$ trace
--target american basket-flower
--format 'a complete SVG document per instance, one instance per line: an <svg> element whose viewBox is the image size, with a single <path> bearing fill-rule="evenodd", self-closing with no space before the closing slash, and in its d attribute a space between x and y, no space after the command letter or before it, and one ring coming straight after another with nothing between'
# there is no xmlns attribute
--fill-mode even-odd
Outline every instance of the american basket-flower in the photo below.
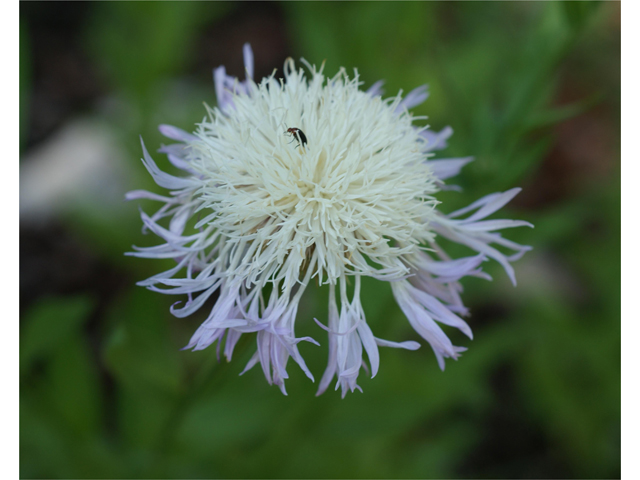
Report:
<svg viewBox="0 0 640 480"><path fill-rule="evenodd" d="M297 347L301 340L317 343L312 337L296 338L295 326L300 299L310 283L329 286L329 314L326 322L316 321L328 334L328 365L319 383L318 395L337 377L336 388L354 391L366 351L372 377L379 371L379 346L418 349L416 341L396 342L375 337L365 318L366 305L360 302L362 276L388 282L397 302L414 329L431 346L442 370L445 358L457 359L465 347L454 346L438 323L456 328L472 339L471 329L461 317L468 313L460 298L462 276L488 277L480 267L488 257L499 262L515 285L512 263L530 249L503 238L496 230L531 224L521 220L485 220L512 199L520 189L490 194L453 213L441 214L436 196L471 158L433 159L433 152L444 148L453 131L449 127L439 132L415 125L410 109L428 98L426 86L383 100L380 81L364 92L357 71L351 78L343 68L331 79L303 60L307 70L297 68L290 58L284 64L284 82L273 75L256 83L253 78L253 56L249 45L244 45L245 81L228 76L223 66L213 71L218 103L192 133L161 124L160 133L177 142L159 149L184 175L174 176L160 170L142 143L144 165L158 185L170 191L164 195L143 191L129 192L127 199L149 199L161 202L161 208L151 216L141 212L144 227L163 239L161 244L129 253L138 257L175 259L175 266L138 284L157 292L187 296L187 301L174 304L170 312L183 318L200 309L215 292L218 298L186 348L201 350L217 341L229 361L242 334L257 334L257 349L244 371L260 363L268 382L279 386L284 394L288 360L291 356L310 379L314 379ZM441 237L465 245L477 254L452 260L437 242ZM507 256L494 246L502 246L513 252Z"/></svg>

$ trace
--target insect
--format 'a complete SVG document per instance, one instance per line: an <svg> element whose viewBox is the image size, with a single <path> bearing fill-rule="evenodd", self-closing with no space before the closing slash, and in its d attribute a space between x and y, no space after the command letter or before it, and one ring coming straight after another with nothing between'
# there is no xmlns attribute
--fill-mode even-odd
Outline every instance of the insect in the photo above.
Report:
<svg viewBox="0 0 640 480"><path fill-rule="evenodd" d="M303 146L307 145L307 140L306 136L303 131L298 128L294 127L290 128L288 128L286 133L284 134L289 134L294 137L294 140L298 140L298 146L302 145Z"/></svg>

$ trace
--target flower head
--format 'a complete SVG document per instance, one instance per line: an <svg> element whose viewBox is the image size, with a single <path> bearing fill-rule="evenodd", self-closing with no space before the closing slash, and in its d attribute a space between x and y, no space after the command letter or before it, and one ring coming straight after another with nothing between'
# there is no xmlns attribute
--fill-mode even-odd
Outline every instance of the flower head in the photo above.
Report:
<svg viewBox="0 0 640 480"><path fill-rule="evenodd" d="M465 348L454 346L437 323L455 327L471 338L471 329L460 316L468 314L460 298L460 278L468 275L488 278L479 265L489 257L500 262L515 285L515 276L510 263L531 248L504 239L496 230L530 224L511 220L482 220L512 199L520 189L489 195L448 216L438 212L436 194L471 158L433 160L431 151L443 149L452 131L449 127L438 133L416 125L408 109L426 100L426 87L382 100L380 82L363 92L357 73L351 78L343 68L331 79L304 61L308 72L297 68L290 58L284 64L284 82L270 76L257 83L253 79L253 57L248 44L244 49L247 78L243 81L227 76L223 66L213 71L218 103L192 134L163 124L159 129L165 136L178 142L160 149L185 175L177 178L159 170L143 144L143 162L157 184L171 191L169 197L143 191L129 192L127 199L148 198L164 204L152 217L141 213L144 226L165 241L156 247L138 248L132 255L150 258L174 258L177 266L139 283L157 292L189 296L187 302L170 308L175 317L185 317L199 309L217 291L219 298L186 347L201 350L217 341L229 361L241 334L257 332L257 349L245 371L259 362L269 383L277 384L284 393L289 356L314 380L296 345L303 340L318 343L313 339L295 337L296 315L301 296L311 281L330 286L328 325L315 320L328 334L330 358L317 392L322 393L335 376L343 394L360 387L356 384L365 351L374 377L379 367L378 345L416 350L420 344L412 341L397 343L375 337L366 321L360 298L362 276L390 282L396 300L415 330L430 344L443 370L445 357L456 359ZM478 254L452 261L437 243L439 236L466 245ZM515 251L510 257L503 254L491 244ZM354 285L352 295L346 290L349 281Z"/></svg>

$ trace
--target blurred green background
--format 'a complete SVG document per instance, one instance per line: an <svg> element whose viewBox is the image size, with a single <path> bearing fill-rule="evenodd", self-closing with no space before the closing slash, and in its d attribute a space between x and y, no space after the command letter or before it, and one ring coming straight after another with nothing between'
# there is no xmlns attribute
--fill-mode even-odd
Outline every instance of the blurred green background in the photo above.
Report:
<svg viewBox="0 0 640 480"><path fill-rule="evenodd" d="M620 4L615 2L241 3L22 2L20 8L21 199L20 262L20 469L22 478L296 478L614 478L620 476ZM359 376L363 391L342 398L331 390L316 399L314 386L292 362L287 397L267 384L259 367L238 378L256 345L248 335L231 363L217 362L215 347L199 352L180 351L203 318L175 319L167 309L177 298L148 292L134 283L166 268L167 264L122 256L133 245L155 245L156 239L141 235L137 202L123 202L124 192L142 187L160 193L142 166L139 134L152 152L163 143L156 125L166 122L191 131L206 113L202 103L216 104L211 69L224 63L229 73L243 77L242 43L253 44L257 79L281 67L287 55L325 65L331 76L339 66L357 67L366 87L383 78L389 96L428 83L432 96L414 111L438 130L449 124L456 131L444 156L476 156L456 180L465 190L440 194L443 211L451 211L491 192L521 186L524 190L500 216L528 220L536 228L508 231L506 236L535 249L515 264L519 285L514 289L496 264L487 265L495 280L466 279L464 298L472 313L473 342L450 330L454 343L470 349L441 373L428 345L416 352L382 349L380 372L375 379ZM418 338L394 302L387 284L368 280L361 299L375 335L399 341ZM327 355L326 336L310 319L327 317L326 291L310 288L298 315L298 334L313 334L323 346L301 345L301 350L317 379L323 374ZM163 169L173 168L160 154L154 157ZM147 212L157 206L140 202Z"/></svg>

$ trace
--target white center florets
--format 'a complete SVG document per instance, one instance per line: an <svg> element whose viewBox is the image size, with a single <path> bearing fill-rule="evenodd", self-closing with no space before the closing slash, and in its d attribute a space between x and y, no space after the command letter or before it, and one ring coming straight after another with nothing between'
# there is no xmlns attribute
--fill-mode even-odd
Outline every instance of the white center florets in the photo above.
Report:
<svg viewBox="0 0 640 480"><path fill-rule="evenodd" d="M232 114L226 115L219 110L210 110L210 118L199 125L189 164L203 181L199 194L203 202L200 210L215 212L206 220L231 242L237 244L250 242L253 252L250 263L229 259L228 264L237 266L229 275L240 275L259 283L265 273L290 282L298 282L296 274L315 253L319 281L333 284L346 272L390 279L404 277L410 272L402 257L433 237L426 223L436 203L430 195L437 190L424 151L425 140L412 124L412 116L405 110L397 111L401 96L386 101L359 90L358 76L350 80L344 70L328 81L313 69L308 83L302 70L296 71L291 60L285 67L286 84L269 77L259 84L249 83L247 95L234 96ZM306 143L287 134L287 126L294 126L304 132ZM236 248L235 254L245 257L246 253Z"/></svg>

